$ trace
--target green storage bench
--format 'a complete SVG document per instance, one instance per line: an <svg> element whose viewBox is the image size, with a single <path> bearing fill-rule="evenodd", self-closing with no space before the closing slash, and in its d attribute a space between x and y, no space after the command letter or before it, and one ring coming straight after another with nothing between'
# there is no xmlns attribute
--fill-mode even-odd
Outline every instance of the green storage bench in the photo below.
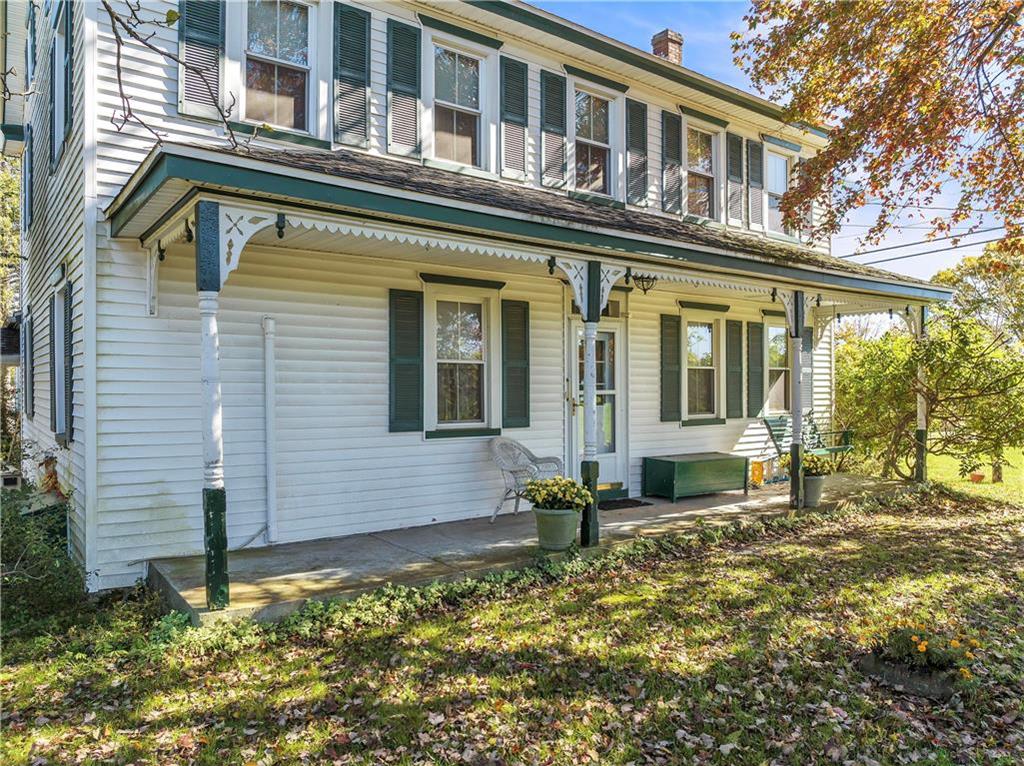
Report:
<svg viewBox="0 0 1024 766"><path fill-rule="evenodd" d="M749 458L716 452L699 453L649 457L643 458L643 494L649 496L659 496L667 498L674 502L680 498L731 490L743 489L745 494L749 492L748 478Z"/></svg>

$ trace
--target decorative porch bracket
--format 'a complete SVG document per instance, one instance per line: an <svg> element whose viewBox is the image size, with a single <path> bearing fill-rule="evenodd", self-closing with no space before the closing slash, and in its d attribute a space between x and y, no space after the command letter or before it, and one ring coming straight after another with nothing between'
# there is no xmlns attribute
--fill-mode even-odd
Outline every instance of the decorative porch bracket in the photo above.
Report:
<svg viewBox="0 0 1024 766"><path fill-rule="evenodd" d="M196 204L196 232L195 236L196 278L201 326L201 380L203 459L204 464L202 498L204 525L205 573L207 605L210 610L224 609L230 602L227 554L226 495L224 480L221 386L219 368L219 339L217 319L219 293L224 280L221 257L220 212L218 202L201 201Z"/></svg>

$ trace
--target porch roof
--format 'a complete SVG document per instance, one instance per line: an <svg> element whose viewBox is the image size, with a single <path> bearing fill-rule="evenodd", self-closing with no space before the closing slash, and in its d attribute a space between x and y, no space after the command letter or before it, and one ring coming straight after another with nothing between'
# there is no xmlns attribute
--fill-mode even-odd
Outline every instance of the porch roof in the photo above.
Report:
<svg viewBox="0 0 1024 766"><path fill-rule="evenodd" d="M797 244L744 234L719 225L706 225L452 171L405 160L374 156L341 149L283 149L249 146L165 144L154 149L106 210L115 237L137 237L144 241L200 189L265 200L272 198L296 205L476 233L507 242L527 242L597 255L652 257L703 269L884 295L888 298L945 301L952 295L949 288L834 257Z"/></svg>

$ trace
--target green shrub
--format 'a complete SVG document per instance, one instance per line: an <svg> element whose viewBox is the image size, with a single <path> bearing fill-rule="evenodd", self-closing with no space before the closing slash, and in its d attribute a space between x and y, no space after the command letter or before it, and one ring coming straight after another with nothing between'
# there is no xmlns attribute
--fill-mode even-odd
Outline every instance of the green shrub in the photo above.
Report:
<svg viewBox="0 0 1024 766"><path fill-rule="evenodd" d="M85 574L83 569L67 552L67 503L61 502L30 510L40 497L31 487L25 487L20 490L4 490L2 496L2 512L0 516L0 585L3 593L1 618L7 628L18 627L34 620L62 611L81 601L85 590Z"/></svg>

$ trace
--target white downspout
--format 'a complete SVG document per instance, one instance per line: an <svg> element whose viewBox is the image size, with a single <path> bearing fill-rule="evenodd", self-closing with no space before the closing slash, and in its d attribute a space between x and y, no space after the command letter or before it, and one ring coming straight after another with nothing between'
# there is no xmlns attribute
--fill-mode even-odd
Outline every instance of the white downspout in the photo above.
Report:
<svg viewBox="0 0 1024 766"><path fill-rule="evenodd" d="M275 341L276 327L275 318L264 315L262 322L264 337L264 378L265 386L264 399L265 421L265 465L266 487L266 536L268 545L276 543L278 538L277 521L276 441L276 423L275 404L276 400Z"/></svg>

